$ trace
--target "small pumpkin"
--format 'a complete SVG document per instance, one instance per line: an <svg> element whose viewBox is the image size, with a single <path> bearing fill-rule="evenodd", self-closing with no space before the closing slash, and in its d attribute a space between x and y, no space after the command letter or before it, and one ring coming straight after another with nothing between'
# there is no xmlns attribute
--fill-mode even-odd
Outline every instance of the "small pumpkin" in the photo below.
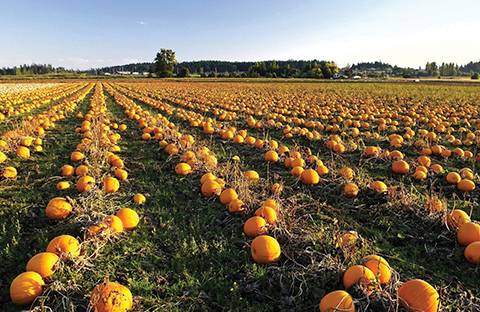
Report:
<svg viewBox="0 0 480 312"><path fill-rule="evenodd" d="M121 208L116 214L117 217L120 218L125 229L130 231L136 228L138 224L140 219L136 211L133 210L129 208Z"/></svg>
<svg viewBox="0 0 480 312"><path fill-rule="evenodd" d="M257 182L259 179L260 178L258 173L256 171L252 170L249 170L244 172L244 177L248 180L246 181L253 182Z"/></svg>
<svg viewBox="0 0 480 312"><path fill-rule="evenodd" d="M454 209L447 217L447 224L449 228L456 230L459 228L464 224L471 221L470 217L468 215L465 211L458 209Z"/></svg>
<svg viewBox="0 0 480 312"><path fill-rule="evenodd" d="M250 237L257 237L255 236L261 235L267 232L268 230L267 226L267 222L263 217L257 216L253 216L245 221L243 228L244 234Z"/></svg>
<svg viewBox="0 0 480 312"><path fill-rule="evenodd" d="M136 193L133 197L134 204L135 203L139 205L141 205L145 203L146 201L146 199L144 195L139 193Z"/></svg>
<svg viewBox="0 0 480 312"><path fill-rule="evenodd" d="M67 164L62 166L61 171L62 176L67 177L69 177L73 175L75 170L74 166L68 165Z"/></svg>
<svg viewBox="0 0 480 312"><path fill-rule="evenodd" d="M18 146L18 148L16 150L16 154L19 158L24 159L29 159L30 157L30 152L29 148L28 148L24 146Z"/></svg>
<svg viewBox="0 0 480 312"><path fill-rule="evenodd" d="M105 224L110 231L111 233L115 234L122 233L124 230L124 226L122 221L118 216L112 215L110 216L108 216L103 219L102 223Z"/></svg>
<svg viewBox="0 0 480 312"><path fill-rule="evenodd" d="M74 162L78 162L81 161L85 159L85 155L81 152L77 151L75 151L71 153L70 160Z"/></svg>
<svg viewBox="0 0 480 312"><path fill-rule="evenodd" d="M185 176L191 173L192 171L192 167L187 163L178 163L175 168L175 172L179 175Z"/></svg>
<svg viewBox="0 0 480 312"><path fill-rule="evenodd" d="M107 193L113 193L117 192L120 186L119 180L115 178L110 176L106 176L103 181L103 190Z"/></svg>
<svg viewBox="0 0 480 312"><path fill-rule="evenodd" d="M95 179L91 176L86 175L79 178L76 184L76 189L80 192L86 192L92 190L95 185Z"/></svg>
<svg viewBox="0 0 480 312"><path fill-rule="evenodd" d="M392 167L391 168L394 173L401 174L405 174L409 172L410 168L409 164L405 161L400 159L401 160L397 160L392 163Z"/></svg>
<svg viewBox="0 0 480 312"><path fill-rule="evenodd" d="M255 213L256 216L259 216L263 218L267 221L268 224L273 225L276 223L277 219L277 214L275 209L271 207L267 206L266 207L262 207L256 210Z"/></svg>
<svg viewBox="0 0 480 312"><path fill-rule="evenodd" d="M231 213L236 213L241 212L245 210L244 203L243 201L237 198L230 201L230 203L228 205L228 211Z"/></svg>

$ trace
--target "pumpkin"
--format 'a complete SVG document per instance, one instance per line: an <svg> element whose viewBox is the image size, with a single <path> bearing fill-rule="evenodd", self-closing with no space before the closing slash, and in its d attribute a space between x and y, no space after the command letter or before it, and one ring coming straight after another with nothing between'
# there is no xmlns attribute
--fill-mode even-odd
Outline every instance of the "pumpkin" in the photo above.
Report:
<svg viewBox="0 0 480 312"><path fill-rule="evenodd" d="M263 217L257 216L253 216L245 221L243 228L244 234L250 237L257 237L255 236L261 235L267 232L268 230L267 226L267 222Z"/></svg>
<svg viewBox="0 0 480 312"><path fill-rule="evenodd" d="M123 227L127 230L132 230L136 228L139 222L139 217L137 213L133 210L129 208L121 208L118 212L117 210L116 216L122 221Z"/></svg>
<svg viewBox="0 0 480 312"><path fill-rule="evenodd" d="M141 205L145 203L146 199L144 195L139 193L138 193L134 195L133 198L134 203L139 204L137 205Z"/></svg>
<svg viewBox="0 0 480 312"><path fill-rule="evenodd" d="M218 178L212 173L210 172L203 174L200 180L201 184L204 184L206 181L211 180L215 180Z"/></svg>
<svg viewBox="0 0 480 312"><path fill-rule="evenodd" d="M353 198L357 196L359 192L359 188L358 187L355 183L349 182L350 183L346 183L343 187L343 193L346 197Z"/></svg>
<svg viewBox="0 0 480 312"><path fill-rule="evenodd" d="M17 305L26 305L31 303L42 293L43 289L44 282L40 274L36 272L28 271L20 274L13 280L10 286L10 296L13 303Z"/></svg>
<svg viewBox="0 0 480 312"><path fill-rule="evenodd" d="M435 164L431 165L430 169L436 174L443 173L444 171L443 167L439 164Z"/></svg>
<svg viewBox="0 0 480 312"><path fill-rule="evenodd" d="M80 177L83 176L87 175L89 171L89 170L88 166L84 165L80 165L76 168L75 169L75 174Z"/></svg>
<svg viewBox="0 0 480 312"><path fill-rule="evenodd" d="M389 265L387 261L383 257L376 255L370 255L363 258L361 262L362 265L368 268L373 272L380 284L387 284L390 282L392 273Z"/></svg>
<svg viewBox="0 0 480 312"><path fill-rule="evenodd" d="M369 188L371 189L378 193L384 193L388 191L388 189L385 183L381 181L372 181L371 183L370 181Z"/></svg>
<svg viewBox="0 0 480 312"><path fill-rule="evenodd" d="M120 233L124 231L124 226L122 221L118 216L112 215L110 216L108 216L103 219L102 223L106 225L109 230L110 228L111 233L115 234Z"/></svg>
<svg viewBox="0 0 480 312"><path fill-rule="evenodd" d="M302 173L305 171L303 167L299 166L296 166L292 168L291 173L293 176L297 177L301 177Z"/></svg>
<svg viewBox="0 0 480 312"><path fill-rule="evenodd" d="M19 146L16 150L16 155L20 158L25 159L29 159L30 157L30 152L29 148L28 148L24 146Z"/></svg>
<svg viewBox="0 0 480 312"><path fill-rule="evenodd" d="M447 182L451 184L458 184L461 180L461 176L456 172L449 172L446 177Z"/></svg>
<svg viewBox="0 0 480 312"><path fill-rule="evenodd" d="M339 175L343 178L347 180L352 180L354 175L354 170L348 167L342 167L339 171Z"/></svg>
<svg viewBox="0 0 480 312"><path fill-rule="evenodd" d="M431 166L431 161L430 157L426 156L427 155L422 155L417 158L417 162L421 165L427 167L427 168Z"/></svg>
<svg viewBox="0 0 480 312"><path fill-rule="evenodd" d="M391 168L394 173L401 174L405 174L409 172L410 168L409 164L406 161L402 160L397 160L392 163L392 167Z"/></svg>
<svg viewBox="0 0 480 312"><path fill-rule="evenodd" d="M185 176L191 173L192 171L192 167L187 163L178 163L175 168L175 172L179 175Z"/></svg>
<svg viewBox="0 0 480 312"><path fill-rule="evenodd" d="M80 255L80 244L77 239L69 235L60 235L51 240L48 245L46 251L54 253L60 256L65 255L68 257L76 257Z"/></svg>
<svg viewBox="0 0 480 312"><path fill-rule="evenodd" d="M439 296L437 292L431 285L424 281L419 279L414 279L406 282L401 285L398 290L398 295L401 306L405 307L410 311L435 312L438 310L439 302Z"/></svg>
<svg viewBox="0 0 480 312"><path fill-rule="evenodd" d="M355 308L353 303L353 299L350 294L345 291L341 290L337 290L327 294L321 299L319 307L321 312L355 312Z"/></svg>
<svg viewBox="0 0 480 312"><path fill-rule="evenodd" d="M262 207L270 207L274 209L278 212L279 210L279 204L276 199L270 198L268 199L267 199L262 203Z"/></svg>
<svg viewBox="0 0 480 312"><path fill-rule="evenodd" d="M28 262L26 266L26 271L31 271L36 272L41 275L42 278L47 278L53 275L55 270L55 267L58 262L59 258L55 253L49 252L41 252L32 257Z"/></svg>
<svg viewBox="0 0 480 312"><path fill-rule="evenodd" d="M69 177L73 175L75 170L73 166L67 164L62 166L61 171L62 176L67 177Z"/></svg>
<svg viewBox="0 0 480 312"><path fill-rule="evenodd" d="M80 178L79 179L76 184L76 189L80 192L84 192L92 190L95 185L95 179L91 176L85 175L87 176L83 176Z"/></svg>
<svg viewBox="0 0 480 312"><path fill-rule="evenodd" d="M228 205L228 210L230 213L234 213L241 212L245 210L244 203L243 201L237 198L230 201L230 203Z"/></svg>
<svg viewBox="0 0 480 312"><path fill-rule="evenodd" d="M466 246L476 241L480 241L480 225L476 223L471 222L467 222L460 226L457 233L457 239L458 243L462 246Z"/></svg>
<svg viewBox="0 0 480 312"><path fill-rule="evenodd" d="M273 162L277 162L279 158L279 157L276 151L270 150L264 154L264 158L266 161Z"/></svg>
<svg viewBox="0 0 480 312"><path fill-rule="evenodd" d="M225 205L227 205L233 200L238 198L238 195L236 191L232 188L228 188L224 190L221 193L219 198L221 203Z"/></svg>
<svg viewBox="0 0 480 312"><path fill-rule="evenodd" d="M126 287L118 283L112 282L103 282L95 287L92 292L90 300L90 306L94 312L125 312L131 310L133 303L133 299L130 290Z"/></svg>
<svg viewBox="0 0 480 312"><path fill-rule="evenodd" d="M342 248L354 245L358 239L359 237L358 233L355 231L349 231L339 235L336 239L336 247L342 247Z"/></svg>
<svg viewBox="0 0 480 312"><path fill-rule="evenodd" d="M222 190L222 186L215 180L207 180L206 182L202 184L201 189L202 194L206 197L211 197L215 195L220 195L220 194Z"/></svg>
<svg viewBox="0 0 480 312"><path fill-rule="evenodd" d="M255 171L253 170L249 170L244 172L244 177L248 180L246 181L253 182L257 182L259 179L259 174Z"/></svg>
<svg viewBox="0 0 480 312"><path fill-rule="evenodd" d="M427 174L424 170L420 169L418 169L414 172L413 177L417 180L425 180L427 178Z"/></svg>
<svg viewBox="0 0 480 312"><path fill-rule="evenodd" d="M81 160L85 159L85 155L81 152L77 151L73 151L75 152L72 152L70 157L71 161L76 162L83 161Z"/></svg>
<svg viewBox="0 0 480 312"><path fill-rule="evenodd" d="M5 167L2 173L2 176L7 179L15 179L17 176L17 172L16 168L15 168L11 166L6 166L8 167Z"/></svg>
<svg viewBox="0 0 480 312"><path fill-rule="evenodd" d="M118 168L117 167L114 171L115 177L121 181L123 181L127 180L128 176L128 172L126 170Z"/></svg>
<svg viewBox="0 0 480 312"><path fill-rule="evenodd" d="M120 185L119 181L115 178L110 176L106 176L103 180L103 190L107 193L112 193L117 192L120 186Z"/></svg>
<svg viewBox="0 0 480 312"><path fill-rule="evenodd" d="M0 152L0 163L2 163L6 161L7 157L1 150Z"/></svg>
<svg viewBox="0 0 480 312"><path fill-rule="evenodd" d="M329 169L324 165L319 165L318 164L316 172L321 176L327 175L329 173Z"/></svg>
<svg viewBox="0 0 480 312"><path fill-rule="evenodd" d="M49 219L60 220L67 218L70 215L72 211L72 207L71 205L65 198L61 197L54 197L56 198L51 199L47 205L45 212L46 212L46 215Z"/></svg>
<svg viewBox="0 0 480 312"><path fill-rule="evenodd" d="M260 235L253 240L251 244L251 254L254 261L258 263L265 264L276 262L280 259L281 253L281 249L279 244L277 240L271 236L265 235Z"/></svg>
<svg viewBox="0 0 480 312"><path fill-rule="evenodd" d="M343 277L343 284L345 289L348 289L355 285L359 285L366 288L369 295L373 290L374 284L376 283L376 279L375 275L369 268L362 265L354 265L349 268L344 272Z"/></svg>
<svg viewBox="0 0 480 312"><path fill-rule="evenodd" d="M314 169L307 169L302 172L300 177L302 182L303 183L307 185L313 185L318 184L320 180L319 175Z"/></svg>
<svg viewBox="0 0 480 312"><path fill-rule="evenodd" d="M56 189L58 190L62 190L69 189L70 187L70 183L67 181L59 181L56 185Z"/></svg>
<svg viewBox="0 0 480 312"><path fill-rule="evenodd" d="M476 241L471 243L466 247L464 251L464 255L468 262L469 262L476 265L480 264L480 241Z"/></svg>
<svg viewBox="0 0 480 312"><path fill-rule="evenodd" d="M272 225L276 223L277 219L277 214L275 209L271 207L267 206L266 207L262 207L258 209L255 211L255 215L258 216L263 217L267 222L267 223Z"/></svg>
<svg viewBox="0 0 480 312"><path fill-rule="evenodd" d="M458 209L454 209L447 217L447 224L449 228L457 230L460 227L464 224L471 221L470 217L468 215L465 211Z"/></svg>
<svg viewBox="0 0 480 312"><path fill-rule="evenodd" d="M462 179L457 185L458 190L462 191L463 192L470 192L474 190L475 188L475 183L472 181L468 179Z"/></svg>

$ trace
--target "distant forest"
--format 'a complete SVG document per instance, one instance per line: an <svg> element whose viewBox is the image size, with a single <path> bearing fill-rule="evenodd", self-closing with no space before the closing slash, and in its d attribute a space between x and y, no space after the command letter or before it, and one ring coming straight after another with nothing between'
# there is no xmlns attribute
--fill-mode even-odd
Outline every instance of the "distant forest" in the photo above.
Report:
<svg viewBox="0 0 480 312"><path fill-rule="evenodd" d="M459 66L453 63L444 63L428 62L424 68L407 68L395 66L381 62L364 62L340 68L333 61L305 60L270 61L254 62L228 61L192 61L176 63L174 69L174 75L184 77L193 75L203 77L264 77L273 78L277 77L290 78L345 78L357 75L371 77L406 77L471 76L475 79L480 71L480 61ZM9 68L0 68L0 75L34 75L64 73L81 73L94 75L117 74L125 74L152 75L155 71L154 62L138 63L106 67L84 71L72 70L61 67L54 67L49 64L40 64L22 65Z"/></svg>

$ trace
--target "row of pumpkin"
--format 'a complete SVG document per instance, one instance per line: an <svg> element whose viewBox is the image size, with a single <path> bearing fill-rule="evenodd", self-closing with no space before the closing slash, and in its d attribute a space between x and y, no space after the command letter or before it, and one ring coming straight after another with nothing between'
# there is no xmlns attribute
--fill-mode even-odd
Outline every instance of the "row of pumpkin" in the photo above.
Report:
<svg viewBox="0 0 480 312"><path fill-rule="evenodd" d="M85 239L81 244L75 237L66 234L58 236L51 240L45 252L38 253L29 260L26 267L27 271L17 276L11 283L10 292L12 302L19 305L31 304L43 292L46 282L50 281L60 261L67 263L75 262L81 255L82 246L97 239L116 236L126 230L130 231L136 228L140 219L137 213L129 208L120 208L115 215L106 216L100 223L88 227L85 232ZM116 144L121 137L110 130L110 122L107 115L104 97L101 84L97 84L92 98L89 112L85 115L82 126L76 130L82 134L82 140L76 147L70 158L78 166L65 165L60 169L62 177L69 178L75 174L78 178L76 185L78 193L97 192L98 200L107 200L103 194L118 191L118 181L114 182L107 176L104 180L102 191L97 190L95 184L86 182L85 178L90 171L97 175L101 174L103 160L96 157L107 157L110 164L114 170L120 169L124 170L124 164L120 157L112 152L121 150ZM114 282L104 281L95 287L91 296L90 303L93 310L97 312L127 311L132 307L133 303L132 295L126 287ZM88 214L92 212L84 209L75 209L73 201L63 197L55 197L50 200L45 210L45 215L51 220L62 220L68 218L73 212ZM136 194L133 199L135 203L142 205L145 201L145 197L140 194ZM68 189L65 186L68 181L60 181L57 185L58 190ZM80 112L77 117L82 117ZM112 128L117 128L114 123Z"/></svg>

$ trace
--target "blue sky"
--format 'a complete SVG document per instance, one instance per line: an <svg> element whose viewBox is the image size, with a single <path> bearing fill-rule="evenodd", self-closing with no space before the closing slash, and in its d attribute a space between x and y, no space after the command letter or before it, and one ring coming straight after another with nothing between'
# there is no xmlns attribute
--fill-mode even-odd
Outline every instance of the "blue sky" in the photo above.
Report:
<svg viewBox="0 0 480 312"><path fill-rule="evenodd" d="M443 1L421 0L386 1L360 0L317 1L311 0L244 0L240 1L226 0L221 1L205 0L166 1L142 0L132 1L114 0L7 0L0 0L0 66L37 62L82 69L152 60L157 50L165 46L176 50L178 61L213 59L223 60L318 59L334 60L341 66L358 62L379 60L402 66L422 67L429 60L463 63L480 60L479 20L480 1L474 0Z"/></svg>

